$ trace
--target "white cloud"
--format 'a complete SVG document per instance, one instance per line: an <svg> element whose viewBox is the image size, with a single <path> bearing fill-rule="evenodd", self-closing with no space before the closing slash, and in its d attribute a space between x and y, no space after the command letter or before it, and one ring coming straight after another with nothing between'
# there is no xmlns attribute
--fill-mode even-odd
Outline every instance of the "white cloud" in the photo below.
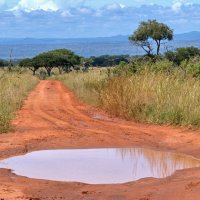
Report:
<svg viewBox="0 0 200 200"><path fill-rule="evenodd" d="M33 0L19 0L21 4L18 3L11 7L15 7L15 11L9 12L0 12L1 24L1 28L0 37L86 37L114 35L122 34L126 35L131 34L141 21L145 21L149 19L156 19L159 21L167 24L177 32L187 32L193 30L199 30L200 16L200 4L193 4L189 5L190 0L186 1L174 1L174 4L180 2L179 6L173 8L177 10L181 9L181 12L176 12L167 6L150 5L135 7L128 6L124 7L123 4L112 5L101 8L93 8L85 6L81 4L72 6L67 4L70 0L44 0L37 0L41 3L35 5ZM56 3L56 9L52 8L51 4L46 4L50 2ZM39 9L49 10L47 11L35 11ZM119 0L119 2L126 4L123 0ZM50 11L58 9L55 13ZM24 12L25 10L29 12Z"/></svg>
<svg viewBox="0 0 200 200"><path fill-rule="evenodd" d="M104 9L109 10L117 10L121 9L126 8L126 5L119 3L120 4L116 3L112 3L114 4L109 4L104 7Z"/></svg>
<svg viewBox="0 0 200 200"><path fill-rule="evenodd" d="M181 10L182 6L188 2L187 0L174 0L173 5L172 3L172 7L171 7L174 12L179 12Z"/></svg>
<svg viewBox="0 0 200 200"><path fill-rule="evenodd" d="M22 10L28 12L30 12L36 10L53 11L57 11L59 9L57 3L56 5L55 1L51 0L20 0L17 5L10 9L12 11L18 10Z"/></svg>
<svg viewBox="0 0 200 200"><path fill-rule="evenodd" d="M123 4L119 3L121 4L119 4L121 8L126 8L127 6Z"/></svg>

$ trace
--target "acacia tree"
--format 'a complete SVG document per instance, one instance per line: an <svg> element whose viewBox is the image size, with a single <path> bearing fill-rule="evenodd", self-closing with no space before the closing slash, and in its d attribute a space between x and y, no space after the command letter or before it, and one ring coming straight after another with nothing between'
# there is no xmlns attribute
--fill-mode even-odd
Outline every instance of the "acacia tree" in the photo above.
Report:
<svg viewBox="0 0 200 200"><path fill-rule="evenodd" d="M20 67L26 67L30 69L33 73L33 75L35 75L37 70L38 70L40 66L39 66L37 62L36 63L33 59L27 58L22 60L21 60L19 64Z"/></svg>
<svg viewBox="0 0 200 200"><path fill-rule="evenodd" d="M80 63L80 57L73 52L67 49L59 49L51 51L48 53L52 53L54 58L52 62L55 64L53 65L59 69L59 72L61 75L62 71L69 72L71 71L71 68L75 69L75 65L81 64Z"/></svg>
<svg viewBox="0 0 200 200"><path fill-rule="evenodd" d="M71 51L66 49L56 49L58 50L54 50L43 53L33 58L33 61L37 63L40 67L44 67L46 70L49 77L51 74L51 72L54 67L58 68L61 74L63 69L66 72L70 72L71 70L71 66L73 69L75 65L80 63L80 57Z"/></svg>
<svg viewBox="0 0 200 200"><path fill-rule="evenodd" d="M173 30L169 28L166 24L157 22L156 20L149 20L146 22L141 22L139 26L132 36L129 37L129 39L133 44L133 45L141 47L149 56L153 55L153 42L156 46L156 53L158 56L160 52L161 42L161 41L166 40L170 41L171 40L173 39Z"/></svg>
<svg viewBox="0 0 200 200"><path fill-rule="evenodd" d="M54 50L42 53L38 55L31 59L27 58L22 60L19 65L22 67L27 67L31 70L33 71L33 75L35 75L36 70L40 68L40 67L44 67L46 70L49 77L51 74L51 72L54 67L59 69L59 71L61 74L63 70L66 72L70 72L72 67L73 69L75 66L76 65L80 64L80 56L77 55L71 51L66 49L56 49L58 50Z"/></svg>
<svg viewBox="0 0 200 200"><path fill-rule="evenodd" d="M52 64L53 56L54 55L48 52L44 52L46 53L38 54L40 55L36 56L32 59L35 64L36 62L38 66L43 67L46 69L48 76L52 75L51 74L51 72L54 66Z"/></svg>

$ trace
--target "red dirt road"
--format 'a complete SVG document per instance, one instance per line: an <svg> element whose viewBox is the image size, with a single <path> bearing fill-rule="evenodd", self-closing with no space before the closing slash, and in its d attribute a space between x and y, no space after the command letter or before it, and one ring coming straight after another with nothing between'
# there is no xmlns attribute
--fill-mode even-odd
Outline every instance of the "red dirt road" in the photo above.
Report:
<svg viewBox="0 0 200 200"><path fill-rule="evenodd" d="M161 126L139 124L115 118L111 118L104 113L79 102L72 92L67 89L58 81L41 81L25 102L23 107L18 113L16 120L12 121L16 132L0 135L0 159L22 154L36 150L75 148L123 147L133 147L137 146L188 154L200 158L200 132ZM82 200L200 200L200 168L192 169L178 171L171 176L163 179L156 179L150 178L124 184L108 185L90 185L79 183L69 183L30 179L12 174L10 170L0 169L0 200L7 200L25 199L34 200L51 199Z"/></svg>

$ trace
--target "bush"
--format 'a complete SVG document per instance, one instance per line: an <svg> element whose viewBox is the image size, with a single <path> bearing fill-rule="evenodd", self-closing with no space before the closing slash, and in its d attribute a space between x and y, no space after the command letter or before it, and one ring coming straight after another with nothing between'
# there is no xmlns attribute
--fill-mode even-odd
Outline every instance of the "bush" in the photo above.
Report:
<svg viewBox="0 0 200 200"><path fill-rule="evenodd" d="M200 56L200 49L199 49L195 47L186 47L182 48L177 48L175 52L169 51L165 53L165 57L172 62L173 62L178 65L180 65L183 61L187 60L187 61L196 56Z"/></svg>
<svg viewBox="0 0 200 200"><path fill-rule="evenodd" d="M46 80L48 75L47 76L47 72L43 69L42 68L39 72L39 79L42 80Z"/></svg>

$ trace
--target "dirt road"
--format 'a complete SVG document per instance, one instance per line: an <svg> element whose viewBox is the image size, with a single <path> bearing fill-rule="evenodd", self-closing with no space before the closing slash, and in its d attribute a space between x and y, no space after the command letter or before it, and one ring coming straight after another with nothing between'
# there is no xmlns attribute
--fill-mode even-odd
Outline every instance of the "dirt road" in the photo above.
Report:
<svg viewBox="0 0 200 200"><path fill-rule="evenodd" d="M161 126L139 124L110 117L101 111L96 110L82 103L67 89L59 81L41 81L34 91L30 94L24 105L13 122L14 132L7 134L0 135L0 159L22 154L36 150L71 148L126 147L143 147L189 154L194 156L200 158L200 132ZM171 176L163 179L144 179L134 182L124 184L110 185L90 185L79 183L69 183L30 179L14 175L8 170L0 170L0 199L8 200L23 199L36 200L43 199L90 200L189 200L200 200L200 168L192 169L178 171Z"/></svg>

